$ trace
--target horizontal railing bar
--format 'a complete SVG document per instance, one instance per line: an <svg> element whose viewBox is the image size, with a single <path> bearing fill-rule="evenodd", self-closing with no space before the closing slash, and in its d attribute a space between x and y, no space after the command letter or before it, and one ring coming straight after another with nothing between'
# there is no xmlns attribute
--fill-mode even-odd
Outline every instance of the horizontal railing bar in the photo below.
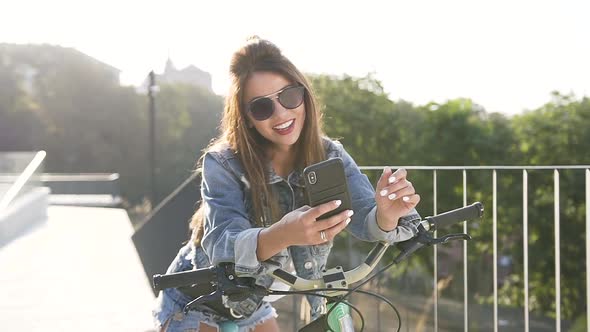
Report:
<svg viewBox="0 0 590 332"><path fill-rule="evenodd" d="M78 173L80 174L72 173L44 173L38 175L38 179L42 182L73 182L96 181L114 181L119 179L119 173ZM0 173L0 182L5 181L12 181L17 179L21 175L16 173L10 174L4 173Z"/></svg>
<svg viewBox="0 0 590 332"><path fill-rule="evenodd" d="M56 181L63 182L69 181L73 182L88 181L112 181L120 179L119 173L91 173L69 174L49 173L45 173L40 176L41 181L46 182Z"/></svg>
<svg viewBox="0 0 590 332"><path fill-rule="evenodd" d="M494 166L395 166L389 165L389 167L394 168L401 168L417 170L524 170L522 169L531 170L542 170L565 169L586 169L590 168L590 165L556 165L534 166L529 166L525 165L521 166L500 166L502 165ZM383 170L384 166L358 166L362 170Z"/></svg>

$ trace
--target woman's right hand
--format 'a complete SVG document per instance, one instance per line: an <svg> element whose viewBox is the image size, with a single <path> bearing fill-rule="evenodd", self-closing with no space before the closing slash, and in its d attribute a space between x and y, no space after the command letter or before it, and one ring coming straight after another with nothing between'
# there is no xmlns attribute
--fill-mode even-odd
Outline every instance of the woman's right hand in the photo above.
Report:
<svg viewBox="0 0 590 332"><path fill-rule="evenodd" d="M272 226L277 228L277 233L284 238L287 247L293 245L315 245L324 243L330 241L348 225L350 218L353 214L353 210L346 210L338 214L319 221L315 220L324 214L333 210L340 206L341 201L331 201L314 207L310 207L306 205L299 208L288 213L277 223ZM321 232L325 232L325 236L323 238Z"/></svg>
<svg viewBox="0 0 590 332"><path fill-rule="evenodd" d="M315 220L324 214L337 208L342 203L339 201L332 201L313 207L303 206L286 214L281 220L270 227L262 229L258 236L257 249L257 258L261 261L265 261L282 250L293 245L315 245L324 243L331 240L349 224L350 218L353 214L353 210L346 210L338 214L320 221Z"/></svg>

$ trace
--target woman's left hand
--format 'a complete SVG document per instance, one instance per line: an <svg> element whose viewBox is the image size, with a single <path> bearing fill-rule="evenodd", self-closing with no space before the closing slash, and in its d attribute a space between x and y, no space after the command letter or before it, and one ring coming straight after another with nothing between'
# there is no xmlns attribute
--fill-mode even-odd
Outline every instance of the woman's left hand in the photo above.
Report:
<svg viewBox="0 0 590 332"><path fill-rule="evenodd" d="M400 218L406 215L416 207L420 200L420 196L416 194L413 185L407 178L407 171L404 169L399 169L392 173L391 167L386 167L377 184L375 199L377 206L377 221L380 228L385 231L390 231L397 227L398 222Z"/></svg>

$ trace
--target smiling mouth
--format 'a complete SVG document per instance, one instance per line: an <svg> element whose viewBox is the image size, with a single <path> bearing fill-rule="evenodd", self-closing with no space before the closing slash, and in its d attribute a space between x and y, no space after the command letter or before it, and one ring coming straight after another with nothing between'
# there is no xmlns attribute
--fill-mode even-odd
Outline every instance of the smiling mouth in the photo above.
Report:
<svg viewBox="0 0 590 332"><path fill-rule="evenodd" d="M294 123L295 119L292 119L273 127L273 129L278 130L284 130L288 128Z"/></svg>

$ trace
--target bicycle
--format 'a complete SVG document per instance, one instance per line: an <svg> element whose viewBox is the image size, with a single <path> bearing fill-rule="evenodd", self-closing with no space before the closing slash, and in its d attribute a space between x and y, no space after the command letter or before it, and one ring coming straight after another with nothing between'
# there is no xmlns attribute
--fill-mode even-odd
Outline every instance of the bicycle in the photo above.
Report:
<svg viewBox="0 0 590 332"><path fill-rule="evenodd" d="M153 288L158 291L168 288L185 288L196 298L185 306L185 312L196 309L203 304L219 301L223 295L233 301L240 301L254 293L261 296L276 295L310 294L327 298L328 310L317 319L300 329L299 332L349 332L354 330L350 307L356 312L361 320L361 332L364 328L364 319L359 309L345 300L352 294L356 292L376 297L388 304L396 313L398 320L397 332L401 331L401 316L391 301L381 295L358 289L376 276L405 259L421 248L456 240L472 240L470 235L463 233L450 234L437 238L433 236L432 232L462 221L482 218L484 209L482 203L476 202L468 206L424 218L418 225L418 233L412 238L394 245L401 251L394 260L370 277L366 278L376 267L390 245L384 242L378 242L368 255L364 262L352 270L344 271L341 266L322 271L323 278L311 280L295 276L281 269L274 270L271 275L296 290L283 291L268 289L254 284L253 278L236 277L231 263L224 263L217 266L162 275L158 274L153 276ZM220 331L225 332L237 331L237 325L229 320L220 325ZM229 310L229 314L237 319L241 317ZM348 288L359 281L363 281L352 288Z"/></svg>

